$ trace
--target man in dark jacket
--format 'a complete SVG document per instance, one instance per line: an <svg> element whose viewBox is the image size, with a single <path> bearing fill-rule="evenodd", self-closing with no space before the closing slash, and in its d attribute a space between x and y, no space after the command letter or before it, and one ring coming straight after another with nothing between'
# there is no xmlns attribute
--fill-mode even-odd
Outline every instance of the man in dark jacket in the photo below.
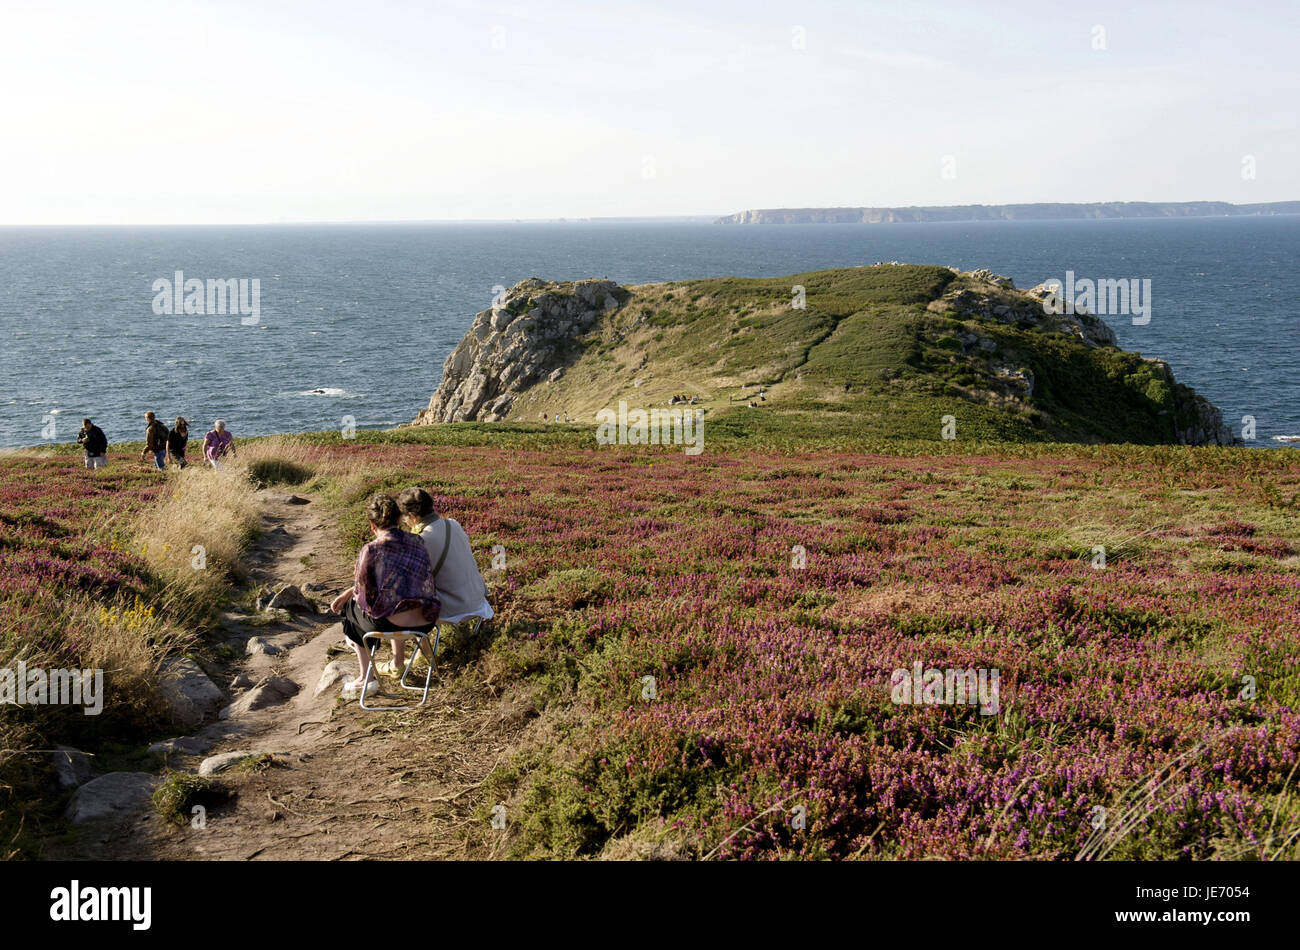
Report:
<svg viewBox="0 0 1300 950"><path fill-rule="evenodd" d="M85 467L89 469L97 469L103 467L106 463L107 439L101 429L93 424L90 418L85 418L77 441L84 446L85 458Z"/></svg>
<svg viewBox="0 0 1300 950"><path fill-rule="evenodd" d="M166 468L166 458L168 442L168 431L165 425L157 420L154 412L150 411L145 415L147 423L145 448L142 453L142 460L146 460L149 454L153 455L156 467L160 470Z"/></svg>

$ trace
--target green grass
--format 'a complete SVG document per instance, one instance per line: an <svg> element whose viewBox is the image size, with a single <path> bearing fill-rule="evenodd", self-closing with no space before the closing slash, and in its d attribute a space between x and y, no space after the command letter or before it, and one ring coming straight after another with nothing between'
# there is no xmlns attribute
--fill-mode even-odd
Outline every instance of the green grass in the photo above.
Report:
<svg viewBox="0 0 1300 950"><path fill-rule="evenodd" d="M154 809L167 823L178 826L188 825L193 819L195 808L209 809L222 803L228 797L221 785L210 778L182 772L172 772L160 783L153 795Z"/></svg>
<svg viewBox="0 0 1300 950"><path fill-rule="evenodd" d="M865 438L942 442L942 417L954 416L958 440L969 447L971 440L1157 444L1177 441L1175 423L1186 427L1193 393L1186 386L1170 386L1156 366L1115 347L1095 347L1064 333L948 312L937 301L952 287L990 294L993 302L1038 305L1014 289L994 288L944 267L909 265L838 269L771 278L716 278L634 287L621 309L601 316L558 382L525 390L514 403L510 417L518 424L560 411L584 422L622 400L640 407L666 404L673 394L698 395L709 433L738 439L785 440L799 432L824 439ZM1032 373L1032 392L998 373L1007 367ZM970 336L997 344L993 350L962 346ZM762 384L767 398L754 410L747 406ZM803 287L803 306L796 305L795 287Z"/></svg>

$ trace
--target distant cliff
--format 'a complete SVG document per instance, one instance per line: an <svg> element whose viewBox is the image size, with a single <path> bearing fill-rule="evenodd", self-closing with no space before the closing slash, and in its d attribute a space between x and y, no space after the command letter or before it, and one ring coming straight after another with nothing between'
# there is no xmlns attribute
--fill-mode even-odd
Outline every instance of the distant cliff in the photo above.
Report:
<svg viewBox="0 0 1300 950"><path fill-rule="evenodd" d="M431 402L413 423L570 421L590 424L601 409L691 405L713 425L733 433L828 434L929 440L942 437L940 420L954 418L960 437L1006 441L1044 441L1232 444L1236 441L1212 403L1175 379L1165 362L1120 349L1105 320L1076 308L1046 306L1051 286L1018 291L1010 279L983 270L964 272L938 266L878 265L770 278L718 278L625 287L604 279L554 283L531 277L504 294L495 307L482 311L448 359Z"/></svg>
<svg viewBox="0 0 1300 950"><path fill-rule="evenodd" d="M1203 201L1166 203L1138 202L1071 203L1047 203L913 207L862 207L769 209L749 210L716 219L718 224L828 224L960 222L1004 220L1056 220L1236 216L1300 214L1300 201L1234 205L1229 203Z"/></svg>

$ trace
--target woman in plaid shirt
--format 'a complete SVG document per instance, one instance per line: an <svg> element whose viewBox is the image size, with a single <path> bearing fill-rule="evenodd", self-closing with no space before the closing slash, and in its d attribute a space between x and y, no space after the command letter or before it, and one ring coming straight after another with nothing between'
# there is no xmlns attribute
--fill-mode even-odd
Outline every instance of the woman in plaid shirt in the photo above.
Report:
<svg viewBox="0 0 1300 950"><path fill-rule="evenodd" d="M358 657L360 672L356 679L344 685L345 691L357 691L365 681L371 657L361 638L365 632L404 630L430 631L436 623L441 607L433 582L432 567L424 542L420 537L400 530L400 509L391 495L380 494L372 497L367 506L367 515L375 539L363 546L357 561L354 585L332 602L331 611L343 615L343 628ZM379 684L372 680L366 693L377 690Z"/></svg>

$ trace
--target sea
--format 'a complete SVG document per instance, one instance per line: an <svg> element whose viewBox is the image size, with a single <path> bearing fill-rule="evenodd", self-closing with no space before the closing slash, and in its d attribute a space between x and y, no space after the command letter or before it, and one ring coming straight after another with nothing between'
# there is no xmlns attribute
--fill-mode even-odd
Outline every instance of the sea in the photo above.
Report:
<svg viewBox="0 0 1300 950"><path fill-rule="evenodd" d="M1088 221L742 226L695 221L351 224L177 227L0 227L0 449L74 441L83 416L92 417L113 442L142 439L146 409L168 422L184 415L199 434L220 417L237 436L356 428L387 428L413 420L440 382L443 361L496 294L528 276L559 280L606 278L627 284L717 276L771 276L891 261L989 269L1026 288L1047 280L1150 280L1151 317L1106 316L1122 347L1168 360L1177 378L1213 401L1236 432L1254 421L1255 447L1276 447L1300 438L1300 385L1295 368L1300 347L1300 216ZM229 302L223 313L177 313L173 284L179 271L183 280L245 281L245 313Z"/></svg>

